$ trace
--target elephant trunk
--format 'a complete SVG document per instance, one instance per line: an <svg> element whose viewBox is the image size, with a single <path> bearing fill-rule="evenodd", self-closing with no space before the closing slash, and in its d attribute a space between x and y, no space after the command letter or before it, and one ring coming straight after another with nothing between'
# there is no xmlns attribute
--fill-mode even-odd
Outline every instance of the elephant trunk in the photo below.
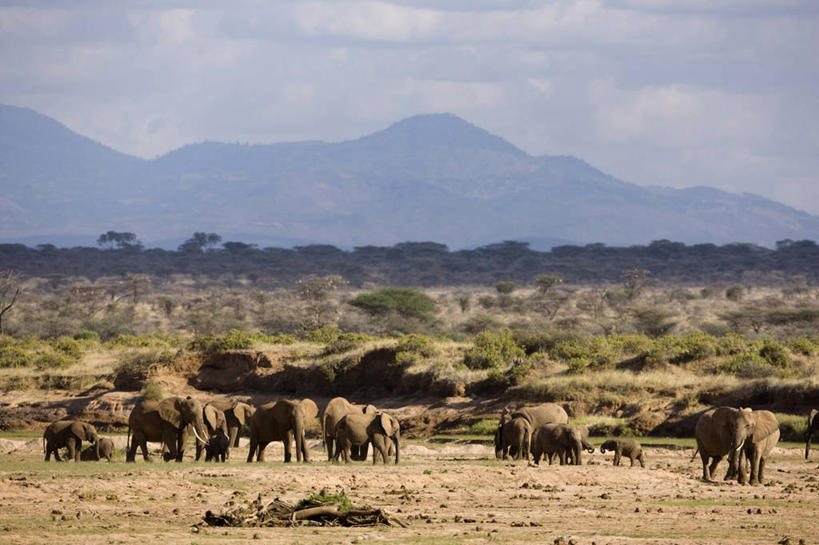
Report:
<svg viewBox="0 0 819 545"><path fill-rule="evenodd" d="M100 460L100 442L99 437L94 437L95 452L96 460Z"/></svg>
<svg viewBox="0 0 819 545"><path fill-rule="evenodd" d="M582 461L581 457L583 452L582 443L578 443L573 446L574 456L574 465L582 465Z"/></svg>
<svg viewBox="0 0 819 545"><path fill-rule="evenodd" d="M808 459L811 443L813 432L813 428L817 414L816 410L812 410L808 417L807 425L806 430L806 440L805 455L805 459Z"/></svg>

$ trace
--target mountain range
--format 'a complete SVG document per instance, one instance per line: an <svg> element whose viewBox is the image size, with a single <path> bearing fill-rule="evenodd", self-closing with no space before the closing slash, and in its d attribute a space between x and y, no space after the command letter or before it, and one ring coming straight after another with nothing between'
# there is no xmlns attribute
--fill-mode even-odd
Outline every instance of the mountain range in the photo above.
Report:
<svg viewBox="0 0 819 545"><path fill-rule="evenodd" d="M660 238L689 243L749 242L771 247L777 239L819 239L819 218L752 194L738 195L706 187L679 189L640 186L615 179L577 158L566 156L531 156L506 141L451 114L417 115L359 139L335 143L315 141L264 145L246 145L209 142L187 145L151 161L124 154L77 134L55 120L25 108L0 105L0 242L92 244L99 234L110 230L135 232L146 245L173 247L196 231L217 232L224 238L273 247L323 243L346 247L430 240L456 247L478 246L503 240L529 241L535 250L568 243L643 244Z"/></svg>

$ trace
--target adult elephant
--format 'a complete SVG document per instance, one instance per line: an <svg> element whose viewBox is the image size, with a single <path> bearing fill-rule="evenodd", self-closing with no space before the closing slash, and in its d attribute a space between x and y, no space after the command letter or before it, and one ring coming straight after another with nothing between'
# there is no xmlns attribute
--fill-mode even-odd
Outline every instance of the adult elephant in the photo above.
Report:
<svg viewBox="0 0 819 545"><path fill-rule="evenodd" d="M590 453L594 452L594 446L587 441L588 429L584 426L571 426L567 424L545 424L536 430L533 436L531 448L534 462L538 464L541 456L548 456L550 466L554 456L557 455L561 464L582 465L582 452L585 450Z"/></svg>
<svg viewBox="0 0 819 545"><path fill-rule="evenodd" d="M131 462L135 461L136 448L140 447L145 461L151 461L147 448L147 442L161 442L163 446L163 457L165 461L174 460L181 463L188 435L187 430L189 425L198 441L206 442L207 433L204 425L202 404L198 400L188 397L170 397L160 401L142 400L136 404L129 416L128 443L126 461Z"/></svg>
<svg viewBox="0 0 819 545"><path fill-rule="evenodd" d="M378 412L374 414L347 414L337 424L335 428L335 435L337 444L335 459L341 454L346 464L351 461L351 450L353 446L371 442L373 447L373 465L381 459L385 465L391 453L391 448L394 447L395 463L398 464L400 459L400 424L396 418L383 412Z"/></svg>
<svg viewBox="0 0 819 545"><path fill-rule="evenodd" d="M208 403L203 406L203 420L207 432L206 436L210 442L210 437L219 430L226 438L229 437L229 432L225 413L211 403ZM198 440L196 442L196 451L195 458L198 462L206 446L206 442ZM225 454L229 458L229 449Z"/></svg>
<svg viewBox="0 0 819 545"><path fill-rule="evenodd" d="M377 412L377 408L372 405L353 404L343 397L334 397L326 406L321 416L322 435L325 447L327 451L328 461L334 458L335 427L342 418L349 414L356 414L373 415ZM353 460L363 460L367 458L368 445L366 442L364 445L351 447L351 456Z"/></svg>
<svg viewBox="0 0 819 545"><path fill-rule="evenodd" d="M528 420L520 416L511 419L496 429L494 440L495 444L495 453L496 459L506 459L510 456L513 460L528 459L529 455L532 430Z"/></svg>
<svg viewBox="0 0 819 545"><path fill-rule="evenodd" d="M271 441L282 441L284 446L284 462L290 462L292 458L290 444L291 438L295 439L296 455L297 461L309 462L309 456L305 438L305 427L318 415L318 408L312 400L304 399L300 401L288 400L281 400L268 403L257 408L249 422L250 434L250 448L246 462L253 462L254 455L259 462L264 461L264 450Z"/></svg>
<svg viewBox="0 0 819 545"><path fill-rule="evenodd" d="M729 479L737 473L738 454L746 442L754 432L754 422L751 409L745 408L740 409L729 407L717 407L708 410L699 417L695 429L695 436L697 444L697 449L701 457L703 466L703 480L710 481L718 464L724 456L731 455L729 459L729 469L725 478Z"/></svg>
<svg viewBox="0 0 819 545"><path fill-rule="evenodd" d="M503 428L505 424L515 418L519 417L524 419L529 423L532 434L545 424L567 424L569 419L567 413L561 406L554 403L545 403L540 405L532 407L526 407L515 410L505 409L501 415L498 428L496 431L496 443L504 444L508 442L504 436Z"/></svg>
<svg viewBox="0 0 819 545"><path fill-rule="evenodd" d="M213 401L207 404L223 411L227 424L229 443L229 447L235 448L239 448L239 443L241 428L247 424L255 411L255 407L241 401L227 400ZM229 451L227 456L229 459Z"/></svg>
<svg viewBox="0 0 819 545"><path fill-rule="evenodd" d="M808 416L806 431L806 436L805 459L808 459L811 443L812 437L815 432L819 432L819 410L815 409L812 409Z"/></svg>
<svg viewBox="0 0 819 545"><path fill-rule="evenodd" d="M779 425L775 415L770 410L752 411L751 416L754 426L753 432L745 442L740 454L738 465L739 470L738 481L742 484L748 482L746 472L746 459L750 468L750 485L762 484L764 480L764 467L767 459L780 437Z"/></svg>
<svg viewBox="0 0 819 545"><path fill-rule="evenodd" d="M67 421L59 421L49 424L44 431L43 438L43 445L45 456L45 461L49 461L53 452L56 461L61 461L58 450L67 446L69 453L68 460L80 461L81 446L83 441L91 443L95 446L95 453L99 458L99 448L97 432L94 426L85 422L71 420Z"/></svg>

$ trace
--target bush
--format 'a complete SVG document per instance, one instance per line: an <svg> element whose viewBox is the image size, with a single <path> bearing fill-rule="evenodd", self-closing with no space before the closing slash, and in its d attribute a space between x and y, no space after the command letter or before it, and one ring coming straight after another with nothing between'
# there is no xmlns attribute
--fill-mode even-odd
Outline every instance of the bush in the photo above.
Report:
<svg viewBox="0 0 819 545"><path fill-rule="evenodd" d="M498 420L482 419L471 424L468 429L468 433L472 435L484 435L493 436L498 426Z"/></svg>
<svg viewBox="0 0 819 545"><path fill-rule="evenodd" d="M792 368L793 362L791 356L785 347L781 344L775 341L768 339L764 339L762 348L759 351L759 355L766 361L773 366L782 369L788 369Z"/></svg>
<svg viewBox="0 0 819 545"><path fill-rule="evenodd" d="M345 333L339 335L336 339L325 346L324 353L325 355L342 353L356 349L372 339L373 338L363 334Z"/></svg>
<svg viewBox="0 0 819 545"><path fill-rule="evenodd" d="M82 348L79 342L72 338L64 336L59 338L55 341L53 341L52 345L55 350L75 359L79 359L82 354Z"/></svg>
<svg viewBox="0 0 819 545"><path fill-rule="evenodd" d="M488 369L501 367L510 364L516 359L521 359L525 357L525 353L514 341L511 334L507 329L498 333L484 331L473 338L473 346L464 356L464 364L471 369Z"/></svg>
<svg viewBox="0 0 819 545"><path fill-rule="evenodd" d="M360 294L348 303L362 310L373 316L395 313L405 318L413 318L425 321L431 320L435 309L435 301L421 291L412 288L389 287L370 293Z"/></svg>
<svg viewBox="0 0 819 545"><path fill-rule="evenodd" d="M741 284L737 283L727 288L725 294L726 298L732 301L740 301L744 297L745 291L745 287Z"/></svg>
<svg viewBox="0 0 819 545"><path fill-rule="evenodd" d="M788 348L794 352L807 356L812 356L818 352L819 352L819 346L808 338L806 337L801 337L785 341Z"/></svg>
<svg viewBox="0 0 819 545"><path fill-rule="evenodd" d="M19 346L13 344L9 344L4 346L0 346L0 368L10 368L29 367L34 365L35 358L29 351Z"/></svg>
<svg viewBox="0 0 819 545"><path fill-rule="evenodd" d="M414 334L403 335L395 348L397 353L408 352L420 355L427 359L437 355L438 351L432 339L426 336Z"/></svg>
<svg viewBox="0 0 819 545"><path fill-rule="evenodd" d="M500 328L501 324L495 317L487 314L478 314L471 317L460 325L460 329L471 335L476 335L481 332L487 330L495 330Z"/></svg>
<svg viewBox="0 0 819 545"><path fill-rule="evenodd" d="M764 359L757 352L747 352L735 356L722 363L716 368L720 373L732 374L742 378L763 378L775 375L775 369Z"/></svg>
<svg viewBox="0 0 819 545"><path fill-rule="evenodd" d="M79 341L90 341L98 343L100 342L100 337L99 332L87 329L82 329L73 335L73 339Z"/></svg>
<svg viewBox="0 0 819 545"><path fill-rule="evenodd" d="M68 355L60 352L40 352L34 361L34 366L39 369L54 369L70 367L78 362L77 358Z"/></svg>
<svg viewBox="0 0 819 545"><path fill-rule="evenodd" d="M336 340L342 333L340 329L333 325L326 325L308 332L305 337L306 341L321 344L329 344Z"/></svg>
<svg viewBox="0 0 819 545"><path fill-rule="evenodd" d="M221 337L212 334L197 337L188 343L188 349L203 352L222 352L232 350L240 350L252 348L256 343L281 344L291 344L297 341L295 338L289 335L282 334L275 336L269 336L259 333L253 333L241 330L233 329Z"/></svg>
<svg viewBox="0 0 819 545"><path fill-rule="evenodd" d="M149 375L152 368L170 364L176 355L169 350L157 347L139 349L132 349L120 354L114 367L115 385L120 388L138 388Z"/></svg>
<svg viewBox="0 0 819 545"><path fill-rule="evenodd" d="M161 401L165 396L164 392L162 388L159 384L153 382L149 382L143 387L142 391L142 395L145 400L156 401Z"/></svg>
<svg viewBox="0 0 819 545"><path fill-rule="evenodd" d="M507 295L513 293L517 288L517 284L512 281L502 281L496 283L495 288L498 293L503 295Z"/></svg>
<svg viewBox="0 0 819 545"><path fill-rule="evenodd" d="M181 340L177 337L160 334L137 335L125 334L118 334L104 343L105 348L134 348L147 347L174 348L180 346Z"/></svg>

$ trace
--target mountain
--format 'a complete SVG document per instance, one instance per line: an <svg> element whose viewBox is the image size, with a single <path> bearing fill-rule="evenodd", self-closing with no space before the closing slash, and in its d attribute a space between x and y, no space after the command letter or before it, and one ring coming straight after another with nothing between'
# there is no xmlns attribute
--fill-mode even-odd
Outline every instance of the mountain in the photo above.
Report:
<svg viewBox="0 0 819 545"><path fill-rule="evenodd" d="M266 145L245 145L208 142L186 146L150 161L126 155L74 133L60 123L28 109L0 105L0 241L87 237L92 242L98 234L110 230L136 232L144 242L182 240L195 231L218 232L224 239L256 243L260 246L318 242L346 247L371 244L386 245L409 240L435 240L457 247L480 245L507 239L529 240L536 249L558 244L600 242L619 246L666 239L690 243L750 242L771 247L777 239L819 239L819 218L754 195L737 195L705 187L682 189L637 186L616 179L575 158L562 156L531 156L506 141L451 114L418 115L398 122L387 128L355 140L333 143L315 141Z"/></svg>

